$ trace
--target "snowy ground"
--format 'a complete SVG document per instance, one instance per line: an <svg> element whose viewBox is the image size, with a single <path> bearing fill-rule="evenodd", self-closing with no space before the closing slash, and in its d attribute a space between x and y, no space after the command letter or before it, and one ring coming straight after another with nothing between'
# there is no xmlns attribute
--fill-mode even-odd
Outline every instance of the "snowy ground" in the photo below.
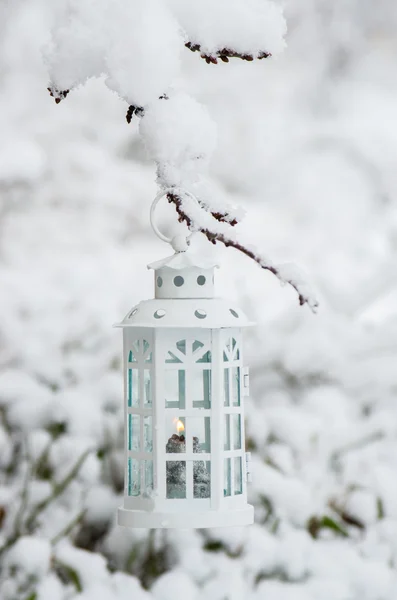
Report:
<svg viewBox="0 0 397 600"><path fill-rule="evenodd" d="M317 288L322 305L317 316L298 306L296 294L232 250L215 249L222 264L217 293L235 298L259 324L246 338L251 374L251 397L247 406L247 425L255 475L250 494L256 509L256 524L248 529L166 532L125 531L115 525L115 511L122 495L122 388L119 333L111 327L139 299L152 296L152 279L145 265L169 252L150 232L148 210L156 191L155 170L140 142L136 118L129 127L125 121L126 105L99 80L90 82L56 105L47 92L47 75L38 52L49 26L50 13L44 0L32 4L19 0L11 8L0 3L0 307L3 318L0 325L0 520L1 600L121 600L125 599L252 600L397 600L397 380L396 171L397 141L396 11L392 0L381 0L374 9L370 2L287 1L288 47L277 59L210 65L186 49L180 85L205 106L218 126L218 146L211 164L211 185L248 212L240 231L274 260L292 260L304 267Z"/></svg>

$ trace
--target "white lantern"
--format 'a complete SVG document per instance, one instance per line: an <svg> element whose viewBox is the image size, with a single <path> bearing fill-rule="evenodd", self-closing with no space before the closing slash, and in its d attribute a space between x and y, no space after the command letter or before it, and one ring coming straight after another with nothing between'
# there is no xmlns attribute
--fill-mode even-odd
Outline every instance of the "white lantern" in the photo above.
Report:
<svg viewBox="0 0 397 600"><path fill-rule="evenodd" d="M247 504L247 481L249 477L249 454L245 453L244 400L248 393L248 371L243 365L242 328L250 324L243 312L231 302L214 297L214 266L185 251L150 265L155 274L155 299L145 300L133 308L119 326L123 328L124 357L125 449L125 484L124 505L118 509L118 523L123 526L139 528L196 528L246 525L253 523L253 507Z"/></svg>

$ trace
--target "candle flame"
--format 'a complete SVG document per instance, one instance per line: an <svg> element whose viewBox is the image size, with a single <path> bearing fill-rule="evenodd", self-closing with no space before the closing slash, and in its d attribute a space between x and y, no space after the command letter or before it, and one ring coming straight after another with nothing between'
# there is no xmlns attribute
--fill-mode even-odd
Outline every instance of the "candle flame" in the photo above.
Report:
<svg viewBox="0 0 397 600"><path fill-rule="evenodd" d="M185 430L185 427L183 422L179 419L176 421L176 425L177 433L179 434Z"/></svg>

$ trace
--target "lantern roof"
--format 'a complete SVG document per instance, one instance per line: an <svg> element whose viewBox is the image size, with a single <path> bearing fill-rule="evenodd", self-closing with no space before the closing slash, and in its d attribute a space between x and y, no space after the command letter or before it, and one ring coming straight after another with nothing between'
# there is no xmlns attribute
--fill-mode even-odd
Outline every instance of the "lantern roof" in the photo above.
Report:
<svg viewBox="0 0 397 600"><path fill-rule="evenodd" d="M242 310L230 300L214 297L214 273L215 263L187 251L188 252L178 252L171 256L147 266L154 270L155 290L155 298L142 301L131 309L118 327L186 328L204 328L209 329L231 327L242 327L252 325Z"/></svg>
<svg viewBox="0 0 397 600"><path fill-rule="evenodd" d="M219 298L165 299L156 298L142 301L131 309L122 322L115 325L117 327L181 328L199 328L214 329L244 327L253 325L242 310L233 302Z"/></svg>
<svg viewBox="0 0 397 600"><path fill-rule="evenodd" d="M207 270L215 268L219 268L219 265L207 258L202 257L189 251L185 252L177 252L170 256L155 262L148 265L148 269L152 269L156 271L165 268L179 270L191 268L195 268Z"/></svg>

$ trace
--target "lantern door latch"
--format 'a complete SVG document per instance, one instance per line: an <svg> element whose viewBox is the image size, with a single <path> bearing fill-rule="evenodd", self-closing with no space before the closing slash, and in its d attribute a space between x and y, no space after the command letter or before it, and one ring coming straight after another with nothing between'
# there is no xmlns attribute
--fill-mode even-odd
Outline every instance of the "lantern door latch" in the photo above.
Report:
<svg viewBox="0 0 397 600"><path fill-rule="evenodd" d="M252 483L252 469L251 452L247 452L245 453L246 467L246 479L247 483Z"/></svg>
<svg viewBox="0 0 397 600"><path fill-rule="evenodd" d="M249 367L244 367L243 370L243 395L246 397L250 396L249 395Z"/></svg>

